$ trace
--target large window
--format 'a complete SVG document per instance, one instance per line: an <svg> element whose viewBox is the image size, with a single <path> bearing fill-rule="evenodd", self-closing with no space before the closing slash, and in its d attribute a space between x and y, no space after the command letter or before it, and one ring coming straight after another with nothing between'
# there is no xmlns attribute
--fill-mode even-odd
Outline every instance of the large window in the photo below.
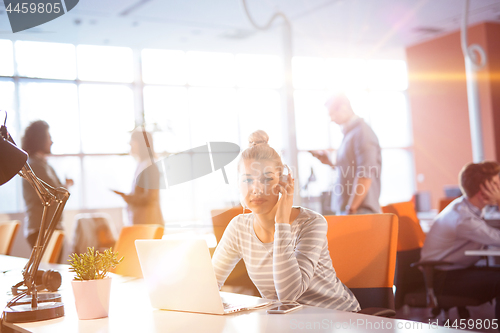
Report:
<svg viewBox="0 0 500 333"><path fill-rule="evenodd" d="M17 71L20 76L26 77L73 80L76 78L76 64L75 49L74 45L57 43L35 42L17 41L15 44Z"/></svg>
<svg viewBox="0 0 500 333"><path fill-rule="evenodd" d="M51 136L54 143L52 149L52 154L78 154L80 151L80 142L78 97L77 86L73 83L65 83L21 80L18 86L19 92L19 113L21 121L20 124L22 129L26 128L31 122L39 119L43 119L49 124Z"/></svg>
<svg viewBox="0 0 500 333"><path fill-rule="evenodd" d="M145 49L136 53L130 48L71 44L0 40L0 109L9 111L7 126L18 144L25 127L34 120L41 119L48 122L54 143L49 161L61 179L70 178L76 180L67 207L71 209L123 207L125 202L109 190L130 191L136 163L128 154L131 130L145 122L147 129L153 132L156 151L159 159L215 141L237 142L243 150L247 147L249 134L258 129L264 129L270 136L270 145L282 153L283 145L282 120L283 68L281 59L276 56ZM333 172L313 158L307 151L313 149L329 149L333 154L342 137L339 127L331 123L322 105L332 89L347 89L356 112L370 123L377 134L383 149L383 186L382 203L406 199L413 191L411 136L405 91L407 82L405 64L400 61L376 61L310 58L295 57L293 61L297 142L302 197L319 196L332 182ZM238 202L236 160L225 167L230 185L225 184L221 171L161 191L162 208L166 222L202 220L208 218L211 210L230 206ZM22 212L21 179L17 178L1 187L0 213ZM317 179L304 187L312 169Z"/></svg>
<svg viewBox="0 0 500 333"><path fill-rule="evenodd" d="M7 40L0 40L0 50L2 50L2 52L0 52L0 76L10 76L14 75L14 70L13 49L13 45L11 41Z"/></svg>
<svg viewBox="0 0 500 333"><path fill-rule="evenodd" d="M78 74L79 79L89 81L112 82L132 82L134 78L133 75L133 54L131 48L119 47L98 46L86 45L81 45L77 46Z"/></svg>
<svg viewBox="0 0 500 333"><path fill-rule="evenodd" d="M80 108L81 140L82 152L87 154L104 153L127 153L129 149L130 133L127 133L135 127L134 108L134 99L131 87L124 86L103 84L81 84L79 88Z"/></svg>
<svg viewBox="0 0 500 333"><path fill-rule="evenodd" d="M109 190L129 191L134 171L134 161L128 156L130 133L136 125L136 107L138 98L133 93L132 50L128 48L106 47L52 43L20 41L13 42L0 40L2 51L0 58L0 109L8 111L7 126L16 143L20 146L23 131L33 121L41 119L49 124L53 145L49 163L54 167L59 178L64 183L66 177L74 180L74 186L70 188L71 196L67 204L67 209L98 208L124 206L123 201ZM1 188L0 212L9 213L24 211L20 178L16 177Z"/></svg>
<svg viewBox="0 0 500 333"><path fill-rule="evenodd" d="M157 50L146 49L142 51L142 69L144 84L143 94L144 102L144 116L146 123L157 130L154 135L156 149L165 159L170 154L180 152L216 141L236 142L243 149L247 147L249 134L258 129L263 129L271 136L271 144L278 150L282 150L280 118L281 106L280 95L277 89L281 87L281 63L278 57L259 55L235 55L224 53L190 52ZM165 218L172 221L208 218L211 210L230 206L238 203L236 164L236 159L225 167L230 185L225 184L222 172L218 171L192 181L174 186L162 192L162 206Z"/></svg>

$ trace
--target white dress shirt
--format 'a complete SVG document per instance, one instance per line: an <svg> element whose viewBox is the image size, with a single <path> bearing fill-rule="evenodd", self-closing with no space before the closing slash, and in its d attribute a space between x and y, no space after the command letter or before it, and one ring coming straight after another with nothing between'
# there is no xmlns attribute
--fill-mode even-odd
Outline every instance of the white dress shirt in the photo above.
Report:
<svg viewBox="0 0 500 333"><path fill-rule="evenodd" d="M435 260L451 262L454 265L438 267L444 270L460 269L468 267L476 263L481 258L474 256L466 256L464 251L471 250L478 250L482 249L487 245L500 246L500 230L489 226L482 217L482 211L471 203L465 196L456 199L445 208L436 218L427 236L421 252L421 261Z"/></svg>

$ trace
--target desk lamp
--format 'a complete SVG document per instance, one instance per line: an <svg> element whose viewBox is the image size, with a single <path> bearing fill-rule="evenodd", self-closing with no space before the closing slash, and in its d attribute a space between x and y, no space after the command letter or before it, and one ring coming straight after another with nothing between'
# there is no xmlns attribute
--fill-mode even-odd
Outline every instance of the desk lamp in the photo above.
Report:
<svg viewBox="0 0 500 333"><path fill-rule="evenodd" d="M0 186L6 183L17 174L26 180L35 190L43 205L43 210L39 232L36 242L29 259L23 270L23 282L26 289L12 298L3 312L5 322L28 322L52 319L64 316L64 307L62 302L55 302L51 300L60 299L59 295L52 298L44 294L38 295L36 287L36 277L39 266L47 245L60 218L65 205L69 197L69 192L64 188L55 188L49 185L35 175L27 161L29 155L17 146L5 127L7 118L6 114L4 123L0 128ZM48 208L53 205L57 206L50 220Z"/></svg>

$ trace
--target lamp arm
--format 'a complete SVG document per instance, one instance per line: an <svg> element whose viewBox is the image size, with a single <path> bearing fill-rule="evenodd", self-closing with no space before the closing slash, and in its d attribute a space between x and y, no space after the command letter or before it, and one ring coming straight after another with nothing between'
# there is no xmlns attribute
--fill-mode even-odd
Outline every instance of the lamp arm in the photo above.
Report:
<svg viewBox="0 0 500 333"><path fill-rule="evenodd" d="M69 193L66 189L61 187L56 189L56 199L52 201L55 202L57 206L48 226L46 226L48 217L47 213L49 207L52 202L48 205L44 206L40 230L35 246L30 257L32 264L25 272L25 279L27 277L31 287L26 286L32 291L32 308L37 308L37 303L36 276L41 260L58 222L62 215L63 210L66 203L69 198Z"/></svg>
<svg viewBox="0 0 500 333"><path fill-rule="evenodd" d="M26 162L19 174L23 178L28 181L30 185L34 188L43 205L43 209L39 233L36 242L29 259L23 271L24 283L27 288L28 293L32 295L32 308L37 308L36 276L40 263L49 241L62 214L65 205L70 195L67 189L60 187L56 189L37 177L27 162ZM54 213L47 226L48 216L48 209L53 203L57 205Z"/></svg>
<svg viewBox="0 0 500 333"><path fill-rule="evenodd" d="M62 215L63 210L70 194L65 188L54 188L36 176L27 161L27 153L18 148L8 132L4 123L0 128L0 153L5 160L1 160L2 164L14 163L7 167L7 173L0 178L0 184L2 185L10 180L16 173L26 180L35 191L42 203L43 208L39 231L36 242L29 259L23 271L23 281L13 287L13 291L23 284L27 288L12 298L7 304L6 309L1 313L0 321L13 322L35 321L58 318L64 315L64 307L62 303L54 302L48 302L38 303L38 296L36 286L36 277L41 260L55 228ZM24 296L31 297L31 307L27 307L20 301ZM52 205L56 205L53 213L48 209ZM52 215L49 223L49 215Z"/></svg>
<svg viewBox="0 0 500 333"><path fill-rule="evenodd" d="M56 189L39 178L35 174L31 168L28 162L26 162L22 169L18 173L23 179L27 180L30 184L35 190L43 205L51 200L55 200L55 196L53 193Z"/></svg>

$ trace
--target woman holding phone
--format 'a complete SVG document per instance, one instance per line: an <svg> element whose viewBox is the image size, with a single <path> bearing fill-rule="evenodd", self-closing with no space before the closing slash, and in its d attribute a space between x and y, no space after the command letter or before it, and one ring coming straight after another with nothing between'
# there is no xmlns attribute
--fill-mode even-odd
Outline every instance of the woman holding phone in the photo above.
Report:
<svg viewBox="0 0 500 333"><path fill-rule="evenodd" d="M294 181L292 174L284 176L285 166L277 152L267 144L269 136L263 131L256 131L249 136L249 148L243 151L238 166L239 185L242 205L253 212L235 217L228 225L212 259L219 287L220 288L238 261L243 258L250 277L262 296L269 299L277 299L283 302L296 301L302 304L347 311L360 311L359 304L354 295L337 277L330 258L326 233L328 224L322 215L303 207L293 207Z"/></svg>
<svg viewBox="0 0 500 333"><path fill-rule="evenodd" d="M136 185L136 180L142 171L154 163L154 148L152 134L143 130L137 129L132 132L130 143L130 154L138 161L131 192L127 194L119 191L111 190L116 194L120 195L127 204L129 219L133 224L159 224L163 226L164 222L160 206L159 189L146 189ZM159 182L159 171L155 166L154 173L149 173L150 178L149 182Z"/></svg>

